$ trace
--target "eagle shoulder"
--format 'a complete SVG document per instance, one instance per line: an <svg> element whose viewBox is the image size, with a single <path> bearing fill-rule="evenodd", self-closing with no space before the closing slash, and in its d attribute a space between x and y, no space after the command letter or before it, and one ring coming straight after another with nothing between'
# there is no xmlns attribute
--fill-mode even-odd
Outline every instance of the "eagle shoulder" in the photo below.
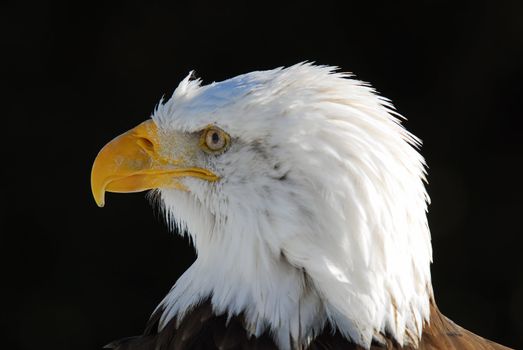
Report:
<svg viewBox="0 0 523 350"><path fill-rule="evenodd" d="M245 328L242 315L234 316L228 319L226 315L215 315L210 300L206 300L195 307L177 324L175 317L170 321L158 332L158 324L163 311L159 309L152 315L147 324L143 335L135 337L125 338L106 345L105 349L122 350L251 350L279 350L268 331L258 337L251 336ZM510 350L510 349L474 334L457 325L442 314L434 303L432 303L430 324L425 324L418 347L406 346L402 347L390 337L384 336L384 343L372 343L370 350L501 350ZM298 350L365 350L360 346L344 338L340 333L327 328L306 347Z"/></svg>

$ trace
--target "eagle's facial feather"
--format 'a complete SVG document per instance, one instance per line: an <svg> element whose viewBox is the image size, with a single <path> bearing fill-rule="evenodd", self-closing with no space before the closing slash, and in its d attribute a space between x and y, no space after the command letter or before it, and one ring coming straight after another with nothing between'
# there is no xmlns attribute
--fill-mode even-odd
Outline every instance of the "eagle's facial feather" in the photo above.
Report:
<svg viewBox="0 0 523 350"><path fill-rule="evenodd" d="M256 336L269 328L281 349L290 349L293 344L305 344L329 322L344 335L365 347L387 332L401 344L416 344L420 338L423 323L428 321L432 292L430 272L431 250L426 214L428 197L424 187L424 160L414 148L420 142L402 127L388 100L380 97L369 86L327 67L300 64L287 68L246 74L226 81L202 86L200 81L187 78L178 86L171 99L158 105L151 117L163 136L161 147L175 159L180 147L168 135L186 135L187 142L211 125L224 131L230 138L226 151L215 154L199 150L193 154L191 166L205 169L220 178L217 182L192 176L176 178L186 191L159 186L158 193L168 222L190 235L198 256L159 306L164 310L160 328L174 317L180 319L197 303L211 296L215 312L232 315L244 313L248 329Z"/></svg>

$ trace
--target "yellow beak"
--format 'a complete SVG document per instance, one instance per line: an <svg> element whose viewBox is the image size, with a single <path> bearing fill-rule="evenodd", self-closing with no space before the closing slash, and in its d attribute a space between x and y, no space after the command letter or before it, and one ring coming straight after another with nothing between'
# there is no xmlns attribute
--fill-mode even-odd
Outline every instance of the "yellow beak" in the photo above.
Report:
<svg viewBox="0 0 523 350"><path fill-rule="evenodd" d="M174 188L182 190L188 190L176 179L185 176L197 177L209 181L215 181L220 178L207 169L192 167L182 167L182 159L167 159L160 154L158 131L154 122L150 120L143 123L114 139L102 148L94 162L91 174L91 186L94 199L99 207L103 207L105 202L105 191L124 193L137 192L157 188Z"/></svg>

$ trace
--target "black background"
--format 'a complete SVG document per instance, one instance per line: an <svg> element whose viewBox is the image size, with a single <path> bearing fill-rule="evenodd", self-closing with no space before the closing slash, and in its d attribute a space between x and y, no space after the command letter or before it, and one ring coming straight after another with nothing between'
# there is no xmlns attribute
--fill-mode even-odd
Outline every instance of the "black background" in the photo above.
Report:
<svg viewBox="0 0 523 350"><path fill-rule="evenodd" d="M373 84L383 95L388 96L408 119L406 127L424 140L422 151L429 165L430 220L434 250L433 279L437 301L442 311L464 327L515 348L523 348L522 204L521 165L523 152L520 126L523 72L523 1L440 1L380 2L370 1L319 2L293 1L271 4L260 1L235 4L194 2L23 2L5 2L1 15L3 74L9 92L2 97L2 189L4 206L1 219L2 308L1 313L2 349L95 349L116 338L139 334L150 313L195 257L187 242L169 232L142 194L108 195L106 208L97 208L90 194L90 167L99 149L110 139L147 118L162 95L168 95L192 68L208 83L253 70L267 69L308 60L340 67Z"/></svg>

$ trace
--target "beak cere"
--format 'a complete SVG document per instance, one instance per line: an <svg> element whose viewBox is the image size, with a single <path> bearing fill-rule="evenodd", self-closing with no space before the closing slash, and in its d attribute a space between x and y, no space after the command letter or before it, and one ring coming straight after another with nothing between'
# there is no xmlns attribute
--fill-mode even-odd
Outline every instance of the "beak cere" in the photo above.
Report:
<svg viewBox="0 0 523 350"><path fill-rule="evenodd" d="M187 190L176 178L191 176L210 181L215 181L219 179L214 173L206 169L194 167L183 167L183 159L173 159L161 157L157 125L152 120L148 120L114 139L102 148L94 162L91 174L91 187L94 198L98 206L103 207L105 202L105 191L124 193L138 192L158 188L173 188L183 190Z"/></svg>

